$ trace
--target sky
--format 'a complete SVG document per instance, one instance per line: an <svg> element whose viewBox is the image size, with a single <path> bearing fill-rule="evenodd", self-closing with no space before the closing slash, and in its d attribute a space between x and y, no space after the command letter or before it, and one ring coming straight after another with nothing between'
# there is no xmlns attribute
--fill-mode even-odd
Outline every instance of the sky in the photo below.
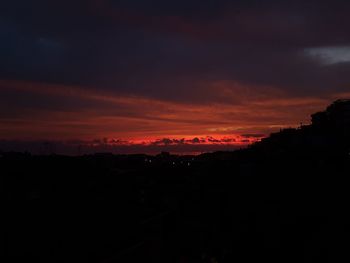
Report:
<svg viewBox="0 0 350 263"><path fill-rule="evenodd" d="M350 15L350 2L339 0L326 1L306 0L281 1L271 0L182 0L172 1L150 0L50 0L11 0L0 4L0 150L30 150L39 152L54 149L63 153L110 151L118 153L155 153L163 150L178 153L196 153L209 151L237 149L261 139L271 133L287 127L297 127L310 122L310 114L323 109L335 99L350 97Z"/></svg>

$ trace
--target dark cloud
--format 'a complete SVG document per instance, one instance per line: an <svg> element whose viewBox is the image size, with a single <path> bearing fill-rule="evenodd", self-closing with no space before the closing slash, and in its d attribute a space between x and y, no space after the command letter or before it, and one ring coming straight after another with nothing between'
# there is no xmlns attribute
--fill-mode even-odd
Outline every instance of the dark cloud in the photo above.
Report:
<svg viewBox="0 0 350 263"><path fill-rule="evenodd" d="M231 80L248 85L263 86L273 86L288 93L301 95L319 93L323 94L347 89L349 81L349 63L344 63L325 66L316 58L307 55L304 49L323 46L343 46L350 45L350 37L347 33L350 21L347 11L350 5L347 1L291 1L287 2L271 1L105 1L18 1L3 2L0 14L0 34L2 39L1 48L0 77L5 78L41 81L65 84L79 84L93 88L114 90L120 92L180 101L214 101L220 98L208 84L220 80Z"/></svg>
<svg viewBox="0 0 350 263"><path fill-rule="evenodd" d="M184 139L179 140L175 139L163 138L164 139L159 139L154 141L149 144L154 145L166 145L164 146L175 144L182 144L184 143Z"/></svg>
<svg viewBox="0 0 350 263"><path fill-rule="evenodd" d="M350 35L348 31L350 24L350 2L341 0L299 0L293 1L259 0L186 0L172 1L150 0L78 0L74 1L12 0L0 4L0 137L13 139L23 130L23 138L79 138L112 137L139 138L146 135L150 138L156 138L147 147L155 152L162 148L178 151L192 149L200 151L214 147L225 147L235 143L248 143L262 137L276 127L295 124L298 118L304 121L315 108L323 106L328 101L349 91L350 77ZM93 143L109 148L111 144L117 152L130 147L136 151L146 149L144 144L135 145L125 138L98 140ZM171 134L179 134L187 139L173 139ZM20 84L6 86L10 79ZM228 138L216 138L217 133ZM228 137L237 131L236 138Z"/></svg>
<svg viewBox="0 0 350 263"><path fill-rule="evenodd" d="M166 146L173 145L181 145L186 144L190 145L197 144L209 144L213 145L218 144L231 144L236 142L235 138L226 137L222 138L215 138L211 136L207 136L206 138L201 138L195 137L191 139L184 139L186 138L179 139L175 139L165 138L156 140L151 142L150 145L162 145Z"/></svg>
<svg viewBox="0 0 350 263"><path fill-rule="evenodd" d="M214 137L208 136L207 138L208 142L216 143L220 143L221 141L221 140L213 138Z"/></svg>
<svg viewBox="0 0 350 263"><path fill-rule="evenodd" d="M241 136L245 138L261 138L267 136L263 134L242 134Z"/></svg>
<svg viewBox="0 0 350 263"><path fill-rule="evenodd" d="M199 144L204 143L211 142L211 141L201 138L194 137L193 139L184 139L186 138L179 139L175 139L165 138L156 140L150 143L152 145L166 145L164 146L170 145L189 144Z"/></svg>
<svg viewBox="0 0 350 263"><path fill-rule="evenodd" d="M188 140L187 141L191 143L198 144L196 143L201 143L201 139L200 139L196 137L195 138Z"/></svg>
<svg viewBox="0 0 350 263"><path fill-rule="evenodd" d="M33 154L59 154L72 155L89 154L99 152L108 152L116 154L131 154L138 153L157 154L163 151L168 151L177 154L197 154L205 152L216 151L229 150L231 151L245 146L244 145L224 144L214 144L185 142L184 140L170 139L165 139L147 143L134 143L123 140L118 140L97 139L90 141L75 140L65 141L47 141L37 140L33 141L19 140L0 140L0 152L16 151L21 152L29 152Z"/></svg>
<svg viewBox="0 0 350 263"><path fill-rule="evenodd" d="M221 142L225 143L229 143L236 142L236 139L232 138L225 138L221 139Z"/></svg>

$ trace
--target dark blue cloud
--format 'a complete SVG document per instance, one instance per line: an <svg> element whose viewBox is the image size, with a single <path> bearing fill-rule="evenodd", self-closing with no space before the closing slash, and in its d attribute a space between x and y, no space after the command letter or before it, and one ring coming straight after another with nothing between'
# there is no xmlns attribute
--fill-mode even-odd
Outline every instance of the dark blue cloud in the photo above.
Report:
<svg viewBox="0 0 350 263"><path fill-rule="evenodd" d="M346 11L350 6L347 1L292 1L281 3L281 1L184 1L140 1L107 1L25 1L15 0L2 3L0 11L0 35L2 40L0 44L0 77L4 79L18 79L61 84L81 85L95 89L106 89L122 93L172 100L196 102L210 102L218 99L214 90L207 89L204 84L222 80L231 80L248 85L261 86L272 86L291 94L306 95L318 93L322 94L345 90L350 80L349 63L324 65L316 58L308 55L305 51L311 48L324 47L350 46L350 36L347 32L350 25L350 19Z"/></svg>

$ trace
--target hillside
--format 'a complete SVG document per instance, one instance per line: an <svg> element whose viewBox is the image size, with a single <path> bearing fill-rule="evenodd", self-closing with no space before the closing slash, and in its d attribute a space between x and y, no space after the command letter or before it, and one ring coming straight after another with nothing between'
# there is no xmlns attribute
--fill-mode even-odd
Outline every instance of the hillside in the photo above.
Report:
<svg viewBox="0 0 350 263"><path fill-rule="evenodd" d="M58 156L36 156L18 153L3 153L0 158L2 189L6 203L5 219L4 252L12 262L32 260L36 262L244 262L268 261L273 262L339 262L344 256L349 259L348 210L350 195L348 188L350 169L350 101L343 100L335 102L324 111L312 115L312 124L294 129L286 129L274 134L244 150L203 154L199 156L177 156L164 153L157 156L99 154L76 157Z"/></svg>

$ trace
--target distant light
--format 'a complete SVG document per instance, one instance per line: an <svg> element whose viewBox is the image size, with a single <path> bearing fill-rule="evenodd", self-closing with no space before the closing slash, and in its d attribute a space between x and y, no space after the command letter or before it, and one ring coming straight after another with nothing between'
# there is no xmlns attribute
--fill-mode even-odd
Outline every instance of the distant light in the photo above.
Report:
<svg viewBox="0 0 350 263"><path fill-rule="evenodd" d="M188 161L187 165L190 166L191 165Z"/></svg>
<svg viewBox="0 0 350 263"><path fill-rule="evenodd" d="M336 47L325 47L309 48L304 50L306 54L312 57L320 59L320 61L324 64L328 64L328 65L347 62L350 62L350 46L340 46Z"/></svg>

